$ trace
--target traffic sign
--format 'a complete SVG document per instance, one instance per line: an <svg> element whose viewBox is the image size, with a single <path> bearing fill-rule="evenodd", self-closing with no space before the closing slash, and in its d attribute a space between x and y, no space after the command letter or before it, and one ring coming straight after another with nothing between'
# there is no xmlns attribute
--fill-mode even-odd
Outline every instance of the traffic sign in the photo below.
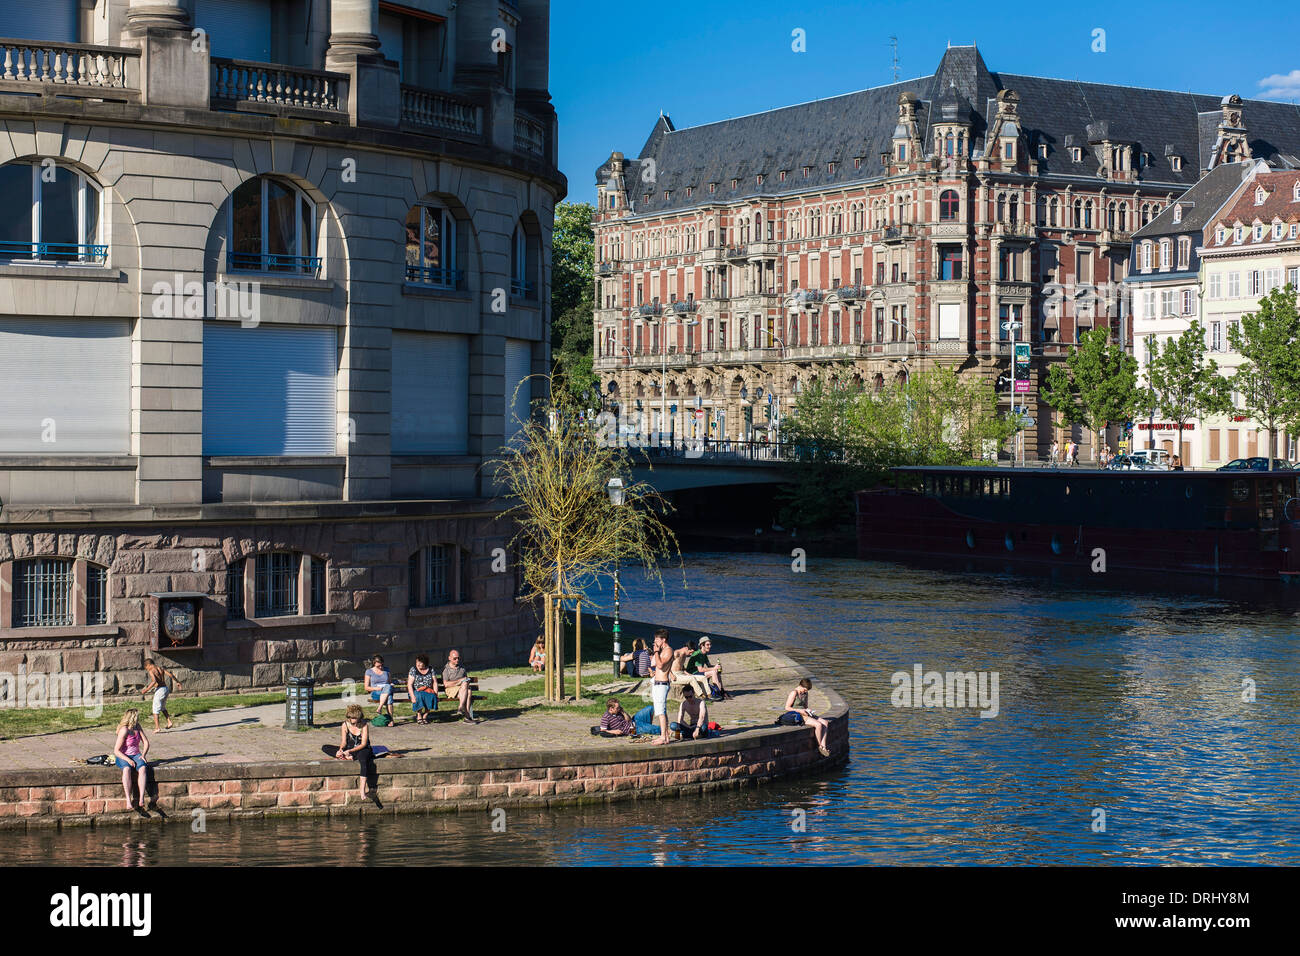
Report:
<svg viewBox="0 0 1300 956"><path fill-rule="evenodd" d="M1019 420L1019 425L1026 428L1034 426L1035 422L1035 418L1028 416L1022 416Z"/></svg>
<svg viewBox="0 0 1300 956"><path fill-rule="evenodd" d="M1011 331L1015 329L1019 329L1022 325L1022 322L1012 321L1002 321L1000 324L1001 329L1007 331Z"/></svg>
<svg viewBox="0 0 1300 956"><path fill-rule="evenodd" d="M696 420L703 420L705 416L705 411L701 408L697 408L694 413Z"/></svg>

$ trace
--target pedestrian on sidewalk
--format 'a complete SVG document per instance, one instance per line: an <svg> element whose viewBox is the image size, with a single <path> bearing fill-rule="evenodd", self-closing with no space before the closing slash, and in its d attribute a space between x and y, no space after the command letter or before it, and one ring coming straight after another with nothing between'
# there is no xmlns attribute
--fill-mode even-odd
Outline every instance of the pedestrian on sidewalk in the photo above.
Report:
<svg viewBox="0 0 1300 956"><path fill-rule="evenodd" d="M173 723L170 715L166 708L165 702L170 693L168 679L174 682L176 691L182 689L182 685L172 672L160 667L151 659L145 659L144 664L145 670L151 679L150 683L142 690L142 696L146 696L152 689L154 693L152 711L156 732L161 732L159 721L159 716L166 717L166 730L173 729Z"/></svg>
<svg viewBox="0 0 1300 956"><path fill-rule="evenodd" d="M148 813L142 805L146 796L148 766L146 758L149 747L149 741L140 724L138 709L130 708L124 713L118 726L114 749L115 763L123 772L122 781L129 809L148 819ZM138 776L138 796L133 796L133 784Z"/></svg>
<svg viewBox="0 0 1300 956"><path fill-rule="evenodd" d="M1060 451L1060 442L1054 439L1051 444L1049 451L1049 466L1055 468L1058 462Z"/></svg>

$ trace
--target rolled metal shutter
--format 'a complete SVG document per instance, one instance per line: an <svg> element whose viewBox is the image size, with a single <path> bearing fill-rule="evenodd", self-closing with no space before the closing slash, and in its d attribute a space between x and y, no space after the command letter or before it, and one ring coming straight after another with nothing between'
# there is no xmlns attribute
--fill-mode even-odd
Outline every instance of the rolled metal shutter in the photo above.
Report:
<svg viewBox="0 0 1300 956"><path fill-rule="evenodd" d="M36 319L0 317L0 453L57 455L64 454L127 454L130 449L130 399L131 353L129 323L125 320L65 318Z"/></svg>
<svg viewBox="0 0 1300 956"><path fill-rule="evenodd" d="M78 0L4 0L0 5L0 37L45 42L72 43L79 42L78 15Z"/></svg>
<svg viewBox="0 0 1300 956"><path fill-rule="evenodd" d="M195 0L194 26L206 30L211 56L265 63L271 61L271 25L272 5L263 0Z"/></svg>
<svg viewBox="0 0 1300 956"><path fill-rule="evenodd" d="M524 340L507 339L505 343L505 438L508 442L522 429L530 414L532 381L528 377L531 372L531 343Z"/></svg>
<svg viewBox="0 0 1300 956"><path fill-rule="evenodd" d="M468 450L469 394L469 338L463 335L432 333L394 332L392 338L392 393L391 446L393 454L466 454Z"/></svg>
<svg viewBox="0 0 1300 956"><path fill-rule="evenodd" d="M262 326L245 328L231 322L209 322L204 325L203 362L203 454L208 455L337 455L336 418L337 332L332 328L281 328Z"/></svg>

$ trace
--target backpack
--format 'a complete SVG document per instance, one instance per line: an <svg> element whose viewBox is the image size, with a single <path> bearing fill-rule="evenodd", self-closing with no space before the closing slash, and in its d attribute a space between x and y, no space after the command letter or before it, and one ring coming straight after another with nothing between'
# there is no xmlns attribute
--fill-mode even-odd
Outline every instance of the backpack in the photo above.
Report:
<svg viewBox="0 0 1300 956"><path fill-rule="evenodd" d="M390 722L388 716L384 714L380 714L371 718L370 722L373 726L382 727L388 726Z"/></svg>
<svg viewBox="0 0 1300 956"><path fill-rule="evenodd" d="M786 711L777 718L775 724L779 726L798 726L804 724L803 716L796 711Z"/></svg>

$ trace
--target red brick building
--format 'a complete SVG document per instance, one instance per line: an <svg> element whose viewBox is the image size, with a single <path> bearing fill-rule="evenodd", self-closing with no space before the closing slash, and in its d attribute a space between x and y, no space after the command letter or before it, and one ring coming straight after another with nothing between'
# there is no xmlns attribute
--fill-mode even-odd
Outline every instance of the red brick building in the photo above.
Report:
<svg viewBox="0 0 1300 956"><path fill-rule="evenodd" d="M1292 106L990 72L974 47L951 47L932 76L678 131L662 114L636 159L615 151L597 172L595 362L628 432L737 439L779 436L779 420L803 382L847 361L863 386L878 389L914 370L938 364L989 377L1009 368L1012 338L1032 342L1034 385L1088 328L1106 325L1131 342L1120 284L1127 272L1131 235L1219 162L1300 152L1300 127ZM1029 455L1052 438L1046 413L1026 439Z"/></svg>

